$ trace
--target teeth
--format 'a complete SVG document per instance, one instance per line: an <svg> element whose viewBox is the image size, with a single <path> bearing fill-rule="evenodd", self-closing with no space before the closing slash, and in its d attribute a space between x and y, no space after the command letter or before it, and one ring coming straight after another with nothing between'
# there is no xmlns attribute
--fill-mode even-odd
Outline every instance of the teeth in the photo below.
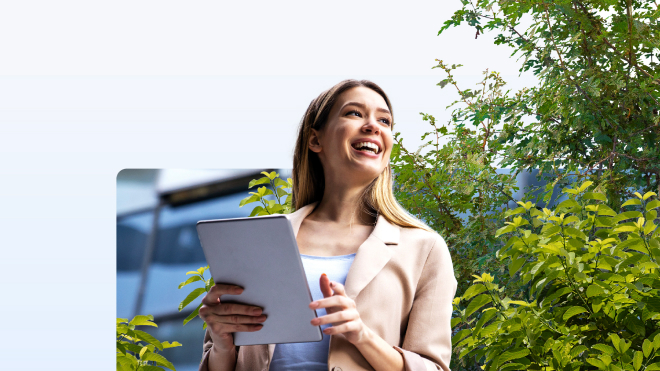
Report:
<svg viewBox="0 0 660 371"><path fill-rule="evenodd" d="M380 149L377 144L370 142L361 142L353 144L353 147L359 150L361 150L366 147L367 148L371 150L376 154L380 152Z"/></svg>

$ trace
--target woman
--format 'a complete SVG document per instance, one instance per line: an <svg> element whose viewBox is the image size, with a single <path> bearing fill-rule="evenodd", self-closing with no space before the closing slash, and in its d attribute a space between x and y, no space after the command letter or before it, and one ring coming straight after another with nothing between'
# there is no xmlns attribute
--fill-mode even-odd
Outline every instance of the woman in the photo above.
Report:
<svg viewBox="0 0 660 371"><path fill-rule="evenodd" d="M346 80L324 92L310 104L302 120L294 154L293 179L293 204L296 211L288 215L294 231L314 300L310 305L319 315L310 325L323 327L324 341L316 343L262 345L234 347L232 333L238 331L258 331L267 321L260 308L244 305L222 304L221 295L241 293L241 288L228 284L216 284L204 298L199 314L207 324L203 358L199 370L316 370L347 371L358 370L399 371L448 370L451 352L451 314L456 285L450 255L444 240L424 224L409 215L397 203L392 193L392 178L389 160L393 144L391 103L381 88L369 81Z"/></svg>

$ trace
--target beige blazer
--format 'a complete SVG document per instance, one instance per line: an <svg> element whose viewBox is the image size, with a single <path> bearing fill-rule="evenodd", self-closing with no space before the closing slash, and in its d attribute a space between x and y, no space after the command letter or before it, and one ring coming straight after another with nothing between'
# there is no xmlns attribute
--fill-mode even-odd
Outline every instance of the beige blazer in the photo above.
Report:
<svg viewBox="0 0 660 371"><path fill-rule="evenodd" d="M362 322L403 355L406 371L449 370L451 351L451 328L452 302L457 286L449 251L444 240L438 234L415 228L403 228L389 223L384 217L379 215L374 230L358 250L345 282L346 294L355 301ZM335 371L374 370L357 349L341 335L331 335L328 358L328 370ZM239 348L236 371L268 371L276 344L265 345L243 346ZM317 203L312 203L288 215L296 236L304 218L313 211ZM202 361L198 370L208 371L208 356L213 344L207 330L204 342Z"/></svg>

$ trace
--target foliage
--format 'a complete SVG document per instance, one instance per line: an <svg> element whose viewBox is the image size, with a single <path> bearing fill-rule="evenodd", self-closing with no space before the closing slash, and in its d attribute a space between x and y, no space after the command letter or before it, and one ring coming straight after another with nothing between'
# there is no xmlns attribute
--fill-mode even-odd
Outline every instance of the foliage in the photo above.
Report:
<svg viewBox="0 0 660 371"><path fill-rule="evenodd" d="M501 89L504 83L499 74L487 72L477 91L460 90L450 71L460 66L446 66L441 61L439 65L449 77L440 84L453 84L462 97L451 105L466 103L469 110L457 109L451 113L456 125L439 125L433 115L423 114L423 118L432 128L421 137L425 144L414 153L406 148L399 133L395 133L395 144L392 154L391 162L395 177L395 195L402 206L417 216L445 237L451 247L452 259L459 284L458 292L464 291L471 276L479 270L499 270L500 266L494 254L500 243L493 235L499 226L504 205L516 202L512 195L517 189L515 175L497 171L497 156L501 154L502 146L495 138L497 124L502 118L499 106L504 98ZM474 130L463 122L469 116L474 120Z"/></svg>
<svg viewBox="0 0 660 371"><path fill-rule="evenodd" d="M291 205L292 199L290 191L286 190L292 188L292 179L289 178L285 181L279 178L279 173L273 172L270 173L263 171L264 177L250 181L248 188L251 188L257 185L266 184L270 185L271 189L269 189L265 186L259 187L257 192L250 192L251 195L242 200L239 205L241 207L247 204L255 202L261 202L263 206L256 206L252 211L250 216L257 216L277 214L287 214L291 212ZM267 196L271 196L275 199L268 199Z"/></svg>
<svg viewBox="0 0 660 371"><path fill-rule="evenodd" d="M178 287L180 289L194 282L202 282L204 286L193 289L179 305L177 310L180 312L200 296L210 291L211 287L215 284L212 277L205 279L204 274L209 268L208 264L206 267L201 267L197 270L187 272L186 275L193 275L184 281L180 283ZM198 316L202 303L200 302L194 311L189 314L183 321L183 325L185 325L193 319ZM206 324L204 321L203 327L205 330Z"/></svg>
<svg viewBox="0 0 660 371"><path fill-rule="evenodd" d="M153 321L153 316L149 315L138 315L130 320L117 317L116 324L117 371L157 371L161 370L165 367L173 371L176 371L174 367L159 351L169 348L183 345L175 341L171 343L167 341L161 342L147 332L136 329L136 326L147 326L158 327Z"/></svg>
<svg viewBox="0 0 660 371"><path fill-rule="evenodd" d="M465 22L476 29L478 35L488 30L499 32L494 43L509 46L522 61L520 72L530 71L538 78L538 85L504 96L484 109L469 106L461 110L465 115L455 115L454 119L478 125L483 117L495 120L502 126L496 136L503 156L502 167L538 169L554 182L573 174L579 181L590 180L607 195L611 206L618 206L636 190L660 192L660 118L658 114L660 95L660 29L658 4L652 1L564 0L550 2L538 0L509 1L505 0L469 0L445 23L439 33ZM468 92L468 98L475 92Z"/></svg>
<svg viewBox="0 0 660 371"><path fill-rule="evenodd" d="M514 177L524 171L538 170L541 185L528 188L523 200L547 206L553 195L553 189L588 180L592 181L597 191L607 195L609 206L616 209L636 190L660 192L660 104L660 63L660 30L658 5L650 1L564 0L551 2L536 0L462 0L463 5L442 27L439 34L449 28L465 23L476 29L476 37L487 31L497 32L496 44L509 46L518 59L521 72L530 71L539 83L518 91L510 91L499 74L486 70L482 81L473 89L463 87L454 77L454 70L461 65L448 65L440 59L434 68L440 68L447 76L437 84L442 88L451 87L457 91L458 99L447 108L453 108L449 122L441 125L433 115L421 113L430 126L422 136L423 146L417 150L406 148L400 135L396 134L392 162L395 178L397 197L401 204L445 237L450 245L460 293L465 290L469 278L477 271L504 271L493 253L504 244L494 237L494 231L502 224L506 205L516 191ZM513 289L505 276L497 275L496 279L508 290ZM510 174L497 173L498 168L510 168Z"/></svg>
<svg viewBox="0 0 660 371"><path fill-rule="evenodd" d="M452 320L452 325L461 328L452 339L455 350L463 362L485 364L485 370L549 370L553 369L632 370L660 370L660 228L656 225L660 204L654 192L643 194L635 193L635 198L624 203L623 212L617 213L609 207L604 193L586 191L593 184L587 181L577 189L563 189L569 197L553 210L536 208L532 202L519 202L520 207L506 213L507 224L498 230L497 235L510 235L507 243L498 253L498 258L507 264L509 275L520 280L525 290L514 299L502 294L503 288L493 282L493 276L487 273L475 277L473 284L463 295L454 300L454 308L460 315Z"/></svg>
<svg viewBox="0 0 660 371"><path fill-rule="evenodd" d="M258 188L258 192L250 192L251 195L240 201L239 207L255 202L261 202L262 206L256 206L252 211L250 216L258 216L276 214L287 214L291 212L291 193L286 190L292 188L292 179L288 178L286 182L280 178L278 173L274 172L270 173L263 171L264 177L250 181L248 188L263 184L270 184L271 190L265 186ZM203 274L209 269L208 265L204 267L200 267L197 271L189 271L185 275L193 275L180 284L178 288L180 289L194 282L202 282L204 286L193 289L179 305L178 310L181 311L202 295L210 291L211 287L215 284L212 277L205 279ZM194 311L189 314L183 321L184 326L193 319L198 316L202 303L200 302ZM267 196L275 197L275 199L268 199ZM204 323L202 328L206 329L206 323Z"/></svg>

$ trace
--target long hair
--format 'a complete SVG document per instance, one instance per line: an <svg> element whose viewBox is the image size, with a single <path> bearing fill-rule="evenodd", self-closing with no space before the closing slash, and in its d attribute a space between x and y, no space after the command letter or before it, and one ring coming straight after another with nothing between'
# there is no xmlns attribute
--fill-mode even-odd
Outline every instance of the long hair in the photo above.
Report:
<svg viewBox="0 0 660 371"><path fill-rule="evenodd" d="M322 164L317 154L308 148L309 140L313 129L320 131L325 127L329 114L341 93L349 89L360 86L368 88L379 94L385 101L389 110L393 112L389 98L379 86L369 80L357 80L349 79L341 82L323 92L310 103L300 123L294 153L292 178L293 182L292 197L292 208L296 210L322 199L324 193L325 181ZM403 227L419 228L429 231L434 231L425 224L408 213L396 200L392 190L393 184L391 167L389 163L382 173L367 186L360 200L360 208L373 216L382 215L388 222Z"/></svg>

